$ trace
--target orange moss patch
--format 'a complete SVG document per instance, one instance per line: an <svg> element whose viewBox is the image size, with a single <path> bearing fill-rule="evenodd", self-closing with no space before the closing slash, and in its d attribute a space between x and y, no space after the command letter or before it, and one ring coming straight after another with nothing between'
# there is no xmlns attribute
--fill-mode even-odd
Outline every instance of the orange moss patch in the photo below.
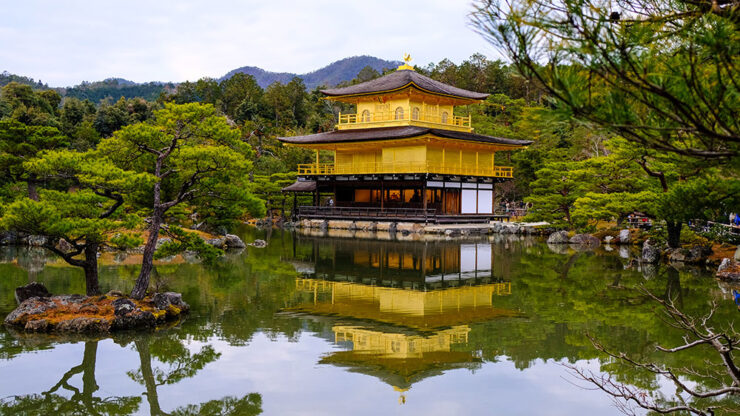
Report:
<svg viewBox="0 0 740 416"><path fill-rule="evenodd" d="M720 244L714 244L712 247L712 254L708 257L708 261L717 263L721 262L723 258L730 258L732 259L737 248L736 246L725 243Z"/></svg>
<svg viewBox="0 0 740 416"><path fill-rule="evenodd" d="M46 319L53 327L62 322L81 317L99 319L112 323L115 318L114 308L112 303L120 297L102 295L100 296L92 296L79 303L71 302L63 302L59 299L53 298L50 299L58 306L42 313L33 315L32 320ZM160 310L155 306L150 297L140 300L129 299L141 310L151 312L158 321L163 320L168 314L168 310Z"/></svg>

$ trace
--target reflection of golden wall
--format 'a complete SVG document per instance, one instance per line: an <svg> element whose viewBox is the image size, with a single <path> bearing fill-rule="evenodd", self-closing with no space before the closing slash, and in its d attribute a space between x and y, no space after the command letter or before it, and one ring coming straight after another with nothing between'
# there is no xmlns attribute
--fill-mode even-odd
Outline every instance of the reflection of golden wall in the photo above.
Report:
<svg viewBox="0 0 740 416"><path fill-rule="evenodd" d="M472 286L468 286L428 291L415 291L396 288L378 287L355 283L339 282L298 278L295 284L298 291L318 293L331 293L331 303L351 303L374 304L378 308L378 312L420 316L450 313L464 309L483 307L492 307L492 295L511 295L511 282L506 282ZM319 298L315 297L314 302Z"/></svg>
<svg viewBox="0 0 740 416"><path fill-rule="evenodd" d="M342 325L336 325L332 328L335 334L335 342L349 341L353 343L353 352L379 354L389 358L420 358L424 353L437 352L449 352L453 344L467 343L470 330L469 325L459 325L452 328L441 330L428 336L414 335L399 333L387 333L376 330L372 330L354 326Z"/></svg>

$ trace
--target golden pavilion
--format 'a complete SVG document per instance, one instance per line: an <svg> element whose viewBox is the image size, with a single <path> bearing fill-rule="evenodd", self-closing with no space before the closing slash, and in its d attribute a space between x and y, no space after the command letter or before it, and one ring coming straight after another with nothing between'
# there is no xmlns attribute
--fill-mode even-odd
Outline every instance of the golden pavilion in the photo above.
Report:
<svg viewBox="0 0 740 416"><path fill-rule="evenodd" d="M322 90L327 99L354 105L356 113L340 114L334 131L309 135L278 138L284 143L316 151L314 163L298 165L298 182L283 190L287 192L309 192L313 194L313 206L303 206L297 210L298 218L334 219L361 219L445 222L488 221L494 217L494 184L513 179L512 167L495 164L495 152L522 148L532 142L474 134L470 116L456 115L456 107L479 103L486 99L488 94L465 90L436 81L417 72L409 64L406 56L406 63L393 72L376 79L347 87ZM320 151L333 155L333 163L320 163Z"/></svg>

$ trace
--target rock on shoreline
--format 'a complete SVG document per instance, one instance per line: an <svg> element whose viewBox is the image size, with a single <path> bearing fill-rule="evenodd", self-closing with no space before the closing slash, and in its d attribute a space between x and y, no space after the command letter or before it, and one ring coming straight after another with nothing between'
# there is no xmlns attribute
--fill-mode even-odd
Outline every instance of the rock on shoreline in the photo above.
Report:
<svg viewBox="0 0 740 416"><path fill-rule="evenodd" d="M159 293L139 301L123 296L120 292L112 291L104 295L94 296L73 295L35 296L23 300L18 307L3 320L6 325L30 332L83 333L100 333L139 328L153 328L169 320L177 319L189 311L189 305L183 301L181 295L173 292Z"/></svg>

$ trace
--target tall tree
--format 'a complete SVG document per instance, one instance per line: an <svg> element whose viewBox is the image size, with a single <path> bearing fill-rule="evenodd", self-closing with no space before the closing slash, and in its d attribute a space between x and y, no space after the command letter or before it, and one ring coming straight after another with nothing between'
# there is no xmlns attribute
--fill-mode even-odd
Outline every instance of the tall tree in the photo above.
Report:
<svg viewBox="0 0 740 416"><path fill-rule="evenodd" d="M102 141L98 147L101 153L113 159L121 168L154 175L155 181L145 200L149 204L151 216L148 237L143 254L142 268L130 296L136 299L143 299L148 288L158 236L167 212L174 207L182 204L196 206L209 203L213 200L232 198L231 202L236 205L247 205L254 199L246 190L235 195L227 190L242 189L251 167L249 160L252 152L250 146L242 141L238 130L230 126L224 117L217 116L213 105L191 104L166 104L164 108L155 112L153 120L149 123L140 123L128 126L119 131L111 138Z"/></svg>
<svg viewBox="0 0 740 416"><path fill-rule="evenodd" d="M24 197L7 205L0 225L7 229L45 236L44 247L57 254L68 263L84 270L87 295L100 294L98 274L98 252L100 247L108 242L111 232L133 226L132 218L123 216L120 209L124 202L124 195L151 182L148 174L137 174L117 168L108 160L95 152L80 153L67 150L46 152L40 157L24 163L23 168L48 184L55 183L57 189L40 189L38 202Z"/></svg>
<svg viewBox="0 0 740 416"><path fill-rule="evenodd" d="M738 159L740 152L740 122L736 114L740 104L740 32L738 26L740 11L736 1L636 0L605 1L601 0L479 0L472 16L473 23L484 37L508 57L526 78L541 83L563 114L582 121L603 126L638 144L669 152L710 160Z"/></svg>

